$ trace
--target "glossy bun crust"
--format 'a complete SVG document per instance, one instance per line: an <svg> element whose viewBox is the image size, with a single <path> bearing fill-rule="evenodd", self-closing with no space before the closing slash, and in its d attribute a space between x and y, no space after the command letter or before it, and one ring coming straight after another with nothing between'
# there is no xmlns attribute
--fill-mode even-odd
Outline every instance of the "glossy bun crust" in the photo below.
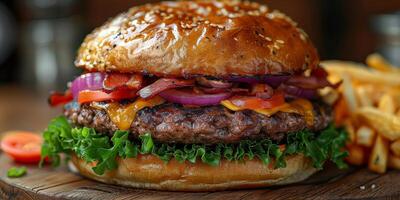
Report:
<svg viewBox="0 0 400 200"><path fill-rule="evenodd" d="M160 76L187 77L195 75L205 75L217 77L225 77L231 75L293 74L318 65L319 60L316 50L307 36L292 20L280 12L271 10L267 7L256 3L233 1L186 1L164 2L135 7L110 20L87 36L79 50L75 65L90 71L110 71L152 74Z"/></svg>
<svg viewBox="0 0 400 200"><path fill-rule="evenodd" d="M73 154L71 161L73 165L72 169L77 171L84 176L101 182L137 188L177 191L211 191L233 189L255 188L293 183L304 180L317 171L311 164L311 161L302 155L286 156L287 167L278 169L269 166L256 159L241 163L222 160L219 166L212 166L202 163L193 164L186 162L181 164L175 160L165 163L158 158L152 155L140 155L136 158L122 159L118 159L118 168L112 171L107 172L101 176L94 173L92 169L93 165L84 161Z"/></svg>

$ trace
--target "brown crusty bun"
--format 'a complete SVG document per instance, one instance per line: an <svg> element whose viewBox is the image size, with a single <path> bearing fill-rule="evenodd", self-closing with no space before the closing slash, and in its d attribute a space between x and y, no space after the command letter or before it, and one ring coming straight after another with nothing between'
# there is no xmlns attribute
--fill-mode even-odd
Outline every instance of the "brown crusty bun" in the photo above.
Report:
<svg viewBox="0 0 400 200"><path fill-rule="evenodd" d="M224 77L232 75L241 75L248 76L269 74L273 75L284 74L292 74L316 67L319 61L316 50L304 32L296 26L295 22L280 12L271 10L267 7L253 2L227 1L188 1L164 2L135 7L111 20L88 35L79 50L75 65L89 71L98 71L153 74L159 76L188 77L196 75L206 75L216 77Z"/></svg>
<svg viewBox="0 0 400 200"><path fill-rule="evenodd" d="M222 160L219 166L210 166L201 162L193 164L188 162L180 163L173 159L167 163L152 155L140 155L136 158L118 159L118 168L114 170L105 172L102 176L95 174L92 169L94 163L88 163L73 154L71 161L74 166L72 170L76 170L84 176L101 182L138 188L163 190L178 191L211 191L233 189L258 188L263 186L280 185L298 182L304 180L317 171L312 165L311 161L299 153L298 155L285 157L287 165L285 168L273 169L273 163L266 165L256 159L243 162L234 162Z"/></svg>

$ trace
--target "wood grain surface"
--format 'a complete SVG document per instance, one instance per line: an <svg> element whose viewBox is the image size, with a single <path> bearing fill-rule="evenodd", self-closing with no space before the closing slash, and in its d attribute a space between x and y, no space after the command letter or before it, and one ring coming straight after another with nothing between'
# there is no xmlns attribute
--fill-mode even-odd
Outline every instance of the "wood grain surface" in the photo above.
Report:
<svg viewBox="0 0 400 200"><path fill-rule="evenodd" d="M177 192L169 192L128 188L104 184L89 180L67 170L66 166L58 168L29 166L27 175L19 178L7 178L6 173L8 168L16 165L6 156L3 153L0 157L0 199L7 199L100 199L104 200L111 199L181 199L268 199L400 199L400 188L398 184L400 181L400 173L397 171L390 171L384 175L380 175L369 172L365 169L351 169L344 171L340 171L329 165L327 169L318 173L305 182L293 185L253 190L244 190L217 192L187 193Z"/></svg>
<svg viewBox="0 0 400 200"><path fill-rule="evenodd" d="M7 178L6 173L9 168L16 165L5 154L0 154L0 199L99 199L103 200L112 199L208 199L323 199L400 199L400 171L389 171L383 175L372 173L363 168L352 168L342 172L329 164L325 170L318 173L306 181L301 183L287 186L250 190L227 191L221 192L191 193L169 192L133 189L99 183L84 178L67 170L66 165L54 169L48 166L39 169L36 165L28 166L28 172L26 176L19 178ZM52 110L47 106L45 94L39 94L29 90L25 90L17 87L0 87L0 132L13 129L39 131L45 128L49 120L58 114L60 110Z"/></svg>

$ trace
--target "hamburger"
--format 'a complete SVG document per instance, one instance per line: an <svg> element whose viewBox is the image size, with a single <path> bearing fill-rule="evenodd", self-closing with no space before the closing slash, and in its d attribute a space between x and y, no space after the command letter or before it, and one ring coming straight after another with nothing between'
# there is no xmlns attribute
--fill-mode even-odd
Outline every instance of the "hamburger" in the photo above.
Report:
<svg viewBox="0 0 400 200"><path fill-rule="evenodd" d="M134 7L110 20L87 36L79 49L75 65L83 70L83 74L72 81L64 93L53 93L48 100L52 106L63 105L63 115L53 120L43 134L42 159L48 158L55 166L60 163L60 154L65 154L79 173L86 177L102 182L139 188L179 191L210 191L241 188L252 188L287 184L302 181L323 167L324 163L329 160L341 168L345 166L343 159L347 154L342 151L347 135L332 125L332 104L324 102L319 91L325 88L335 88L341 83L333 84L327 80L327 74L320 66L317 52L306 34L287 16L266 6L251 2L229 1L178 1L152 4Z"/></svg>

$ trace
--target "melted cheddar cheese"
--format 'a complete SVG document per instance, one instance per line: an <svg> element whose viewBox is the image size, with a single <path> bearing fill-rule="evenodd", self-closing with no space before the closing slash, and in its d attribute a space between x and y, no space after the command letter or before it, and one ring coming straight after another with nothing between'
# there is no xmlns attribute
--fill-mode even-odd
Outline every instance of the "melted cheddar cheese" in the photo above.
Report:
<svg viewBox="0 0 400 200"><path fill-rule="evenodd" d="M159 105L165 102L165 100L160 97L156 96L156 97L150 99L144 100L146 99L139 98L134 102L126 105L122 105L116 102L105 104L92 103L91 106L97 109L104 109L107 113L113 123L116 124L120 131L121 130L128 130L130 127L136 116L136 113L142 109L146 107L152 107L158 105Z"/></svg>
<svg viewBox="0 0 400 200"><path fill-rule="evenodd" d="M313 107L310 101L309 101L305 99L297 99L290 102L273 108L267 109L254 109L255 112L265 115L269 117L278 112L296 113L304 116L307 124L308 126L312 126L313 124ZM239 107L235 105L230 101L228 100L223 100L225 101L221 101L221 104L227 108L233 111L237 111L244 110L246 109Z"/></svg>

